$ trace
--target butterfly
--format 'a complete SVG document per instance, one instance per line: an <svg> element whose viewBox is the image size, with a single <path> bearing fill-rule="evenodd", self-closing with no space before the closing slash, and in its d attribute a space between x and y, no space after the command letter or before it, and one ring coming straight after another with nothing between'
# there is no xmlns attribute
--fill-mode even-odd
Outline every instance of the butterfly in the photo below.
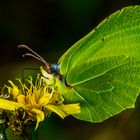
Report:
<svg viewBox="0 0 140 140"><path fill-rule="evenodd" d="M73 115L78 119L97 123L102 121L123 111L129 108L133 108L138 95L140 90L140 6L130 6L122 9L114 13L101 22L100 24L84 37L77 42L69 49L63 55L59 60L57 64L48 64L43 58L28 47L24 45L18 46L21 48L26 48L32 52L32 54L30 53L24 54L27 56L31 56L43 62L45 66L46 72L52 75L56 81L56 86L59 93L63 95L65 103L80 103L81 111L80 113Z"/></svg>

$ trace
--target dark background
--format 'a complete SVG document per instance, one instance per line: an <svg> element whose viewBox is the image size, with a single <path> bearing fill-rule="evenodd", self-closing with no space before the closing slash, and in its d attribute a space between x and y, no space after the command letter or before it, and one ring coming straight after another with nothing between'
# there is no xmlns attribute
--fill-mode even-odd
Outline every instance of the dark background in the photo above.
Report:
<svg viewBox="0 0 140 140"><path fill-rule="evenodd" d="M23 0L25 1L14 0L10 1L6 0L1 0L0 3L0 63L0 77L1 81L0 86L2 86L7 80L22 76L21 74L24 68L28 68L39 67L40 63L35 60L31 58L27 58L23 59L21 56L26 51L17 48L17 45L21 44L25 44L29 46L44 57L48 62L52 63L56 63L62 54L77 41L84 36L95 27L106 17L112 13L126 6L140 4L140 0L114 0L110 1L104 0L39 0ZM43 123L41 123L40 127L37 132L37 140L105 140L140 140L140 99L138 99L136 105L136 109L131 109L124 112L99 124L94 124L77 120L72 117L67 117L64 121L57 116L53 115Z"/></svg>

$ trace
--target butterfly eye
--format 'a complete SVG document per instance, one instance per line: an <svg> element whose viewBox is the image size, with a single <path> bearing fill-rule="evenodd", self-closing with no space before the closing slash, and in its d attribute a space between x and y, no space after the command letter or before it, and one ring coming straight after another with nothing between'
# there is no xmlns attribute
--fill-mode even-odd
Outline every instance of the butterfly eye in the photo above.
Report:
<svg viewBox="0 0 140 140"><path fill-rule="evenodd" d="M52 73L56 74L57 76L59 74L60 64L53 64L52 63L51 68Z"/></svg>

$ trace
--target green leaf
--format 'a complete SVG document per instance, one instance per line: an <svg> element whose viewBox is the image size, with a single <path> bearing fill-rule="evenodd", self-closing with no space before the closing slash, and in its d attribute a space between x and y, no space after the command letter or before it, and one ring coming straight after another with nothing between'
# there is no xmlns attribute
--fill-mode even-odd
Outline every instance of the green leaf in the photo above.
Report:
<svg viewBox="0 0 140 140"><path fill-rule="evenodd" d="M73 116L79 119L94 122L100 122L110 117L115 115L128 108L133 108L138 95L140 91L140 6L130 6L118 11L107 18L102 22L93 30L87 35L71 47L60 59L58 63L60 64L60 73L65 79L65 81L68 86L66 86L64 82L59 81L57 84L59 93L62 93L66 103L80 103L81 109L81 113Z"/></svg>

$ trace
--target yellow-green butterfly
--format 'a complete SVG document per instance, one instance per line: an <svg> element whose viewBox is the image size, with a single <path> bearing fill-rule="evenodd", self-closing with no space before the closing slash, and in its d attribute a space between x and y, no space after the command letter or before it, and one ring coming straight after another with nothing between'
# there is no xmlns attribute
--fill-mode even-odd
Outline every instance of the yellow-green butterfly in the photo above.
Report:
<svg viewBox="0 0 140 140"><path fill-rule="evenodd" d="M55 84L59 93L63 95L65 103L80 103L81 111L79 114L73 115L79 119L94 122L100 122L110 117L115 115L128 108L133 108L137 97L139 95L140 87L140 6L131 6L122 9L113 14L100 23L97 27L79 41L72 46L60 59L57 65L53 65L49 66L44 59L34 52L31 54L25 54L35 57L44 63L46 67L46 71L52 75L55 80ZM20 47L26 47L21 45Z"/></svg>

